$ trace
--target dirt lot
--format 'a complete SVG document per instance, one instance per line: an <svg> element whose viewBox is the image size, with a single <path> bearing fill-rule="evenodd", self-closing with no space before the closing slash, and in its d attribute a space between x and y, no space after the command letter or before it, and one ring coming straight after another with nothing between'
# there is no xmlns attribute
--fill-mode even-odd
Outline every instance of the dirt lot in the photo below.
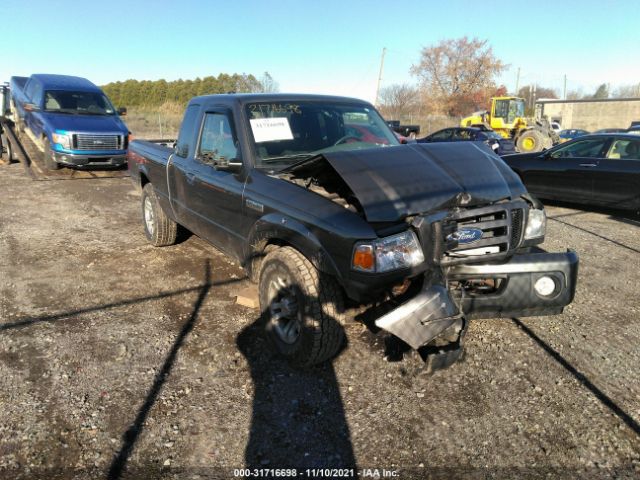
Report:
<svg viewBox="0 0 640 480"><path fill-rule="evenodd" d="M414 355L394 363L384 359L384 341L358 324L347 325L348 346L332 365L306 372L294 371L273 354L256 323L258 312L235 304L234 293L248 284L243 271L198 237L185 237L178 246L158 249L146 244L139 216L139 199L128 178L32 181L18 163L0 169L0 478L234 478L233 468L340 467L394 471L399 478L638 478L640 472L640 298L637 285L640 262L640 223L603 213L588 213L564 207L549 207L548 250L576 249L582 257L577 299L562 316L474 322L469 329L465 361L428 376Z"/></svg>

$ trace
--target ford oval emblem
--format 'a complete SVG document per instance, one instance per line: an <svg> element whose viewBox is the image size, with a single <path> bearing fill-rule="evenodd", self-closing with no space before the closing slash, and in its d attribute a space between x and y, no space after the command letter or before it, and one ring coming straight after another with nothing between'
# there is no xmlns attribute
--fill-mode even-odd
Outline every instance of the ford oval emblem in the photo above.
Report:
<svg viewBox="0 0 640 480"><path fill-rule="evenodd" d="M481 229L473 228L465 228L452 233L446 237L446 241L456 241L460 244L464 245L473 243L481 239L483 235L483 231Z"/></svg>

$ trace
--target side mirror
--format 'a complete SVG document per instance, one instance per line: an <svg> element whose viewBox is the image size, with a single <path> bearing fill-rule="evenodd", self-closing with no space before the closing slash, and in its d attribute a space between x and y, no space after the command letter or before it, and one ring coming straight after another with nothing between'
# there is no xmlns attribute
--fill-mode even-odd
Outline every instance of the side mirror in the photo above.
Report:
<svg viewBox="0 0 640 480"><path fill-rule="evenodd" d="M38 106L33 103L24 103L23 106L24 110L30 112L39 111L40 109Z"/></svg>
<svg viewBox="0 0 640 480"><path fill-rule="evenodd" d="M126 116L127 112L127 108L125 107L119 107L117 110L117 115L122 116Z"/></svg>

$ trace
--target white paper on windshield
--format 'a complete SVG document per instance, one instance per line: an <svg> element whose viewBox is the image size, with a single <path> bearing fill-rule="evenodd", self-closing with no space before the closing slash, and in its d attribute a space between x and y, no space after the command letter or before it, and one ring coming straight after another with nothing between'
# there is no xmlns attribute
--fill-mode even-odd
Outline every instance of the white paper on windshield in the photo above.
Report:
<svg viewBox="0 0 640 480"><path fill-rule="evenodd" d="M270 118L250 119L250 123L256 143L279 140L289 140L293 139L293 135L287 117L277 117L275 118Z"/></svg>

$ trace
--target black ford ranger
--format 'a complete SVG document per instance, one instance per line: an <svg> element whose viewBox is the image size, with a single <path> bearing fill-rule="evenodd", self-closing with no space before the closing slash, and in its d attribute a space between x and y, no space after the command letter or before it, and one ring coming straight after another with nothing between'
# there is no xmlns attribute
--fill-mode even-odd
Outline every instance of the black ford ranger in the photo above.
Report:
<svg viewBox="0 0 640 480"><path fill-rule="evenodd" d="M278 350L296 364L309 365L330 359L343 345L342 319L365 304L378 314L372 321L416 349L439 343L458 345L469 319L559 314L574 297L579 257L573 252L547 253L535 247L544 241L546 219L542 205L526 191L516 174L490 150L474 143L420 144L402 145L372 105L356 99L311 95L259 94L231 94L196 97L187 106L178 139L172 148L147 141L132 141L127 158L133 180L142 190L142 211L146 236L156 247L173 244L179 223L239 261L258 284L260 305Z"/></svg>

